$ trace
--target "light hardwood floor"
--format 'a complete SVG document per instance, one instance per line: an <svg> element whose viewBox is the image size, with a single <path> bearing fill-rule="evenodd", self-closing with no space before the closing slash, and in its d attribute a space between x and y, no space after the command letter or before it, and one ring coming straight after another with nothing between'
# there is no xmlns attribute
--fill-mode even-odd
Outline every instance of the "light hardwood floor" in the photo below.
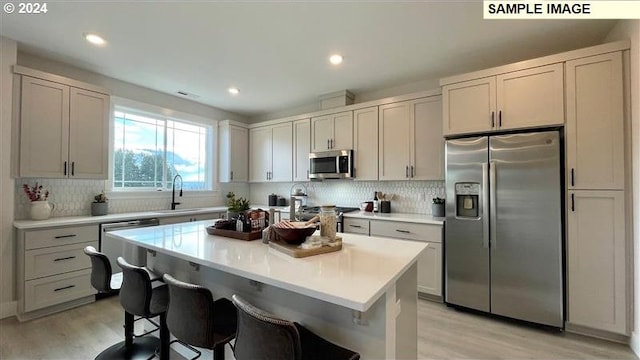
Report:
<svg viewBox="0 0 640 360"><path fill-rule="evenodd" d="M419 359L638 359L627 346L572 334L551 332L505 321L493 319L448 308L442 304L419 300L418 328L419 332ZM21 323L14 318L0 320L0 359L93 359L101 350L123 339L123 314L117 296L44 318Z"/></svg>

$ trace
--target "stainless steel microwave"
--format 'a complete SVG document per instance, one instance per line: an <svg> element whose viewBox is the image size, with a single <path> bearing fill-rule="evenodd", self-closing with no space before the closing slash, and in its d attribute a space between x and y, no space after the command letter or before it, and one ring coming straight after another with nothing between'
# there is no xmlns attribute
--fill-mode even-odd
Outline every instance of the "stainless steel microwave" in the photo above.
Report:
<svg viewBox="0 0 640 360"><path fill-rule="evenodd" d="M346 179L353 178L353 150L334 150L328 151L309 153L309 178L318 180L327 179Z"/></svg>

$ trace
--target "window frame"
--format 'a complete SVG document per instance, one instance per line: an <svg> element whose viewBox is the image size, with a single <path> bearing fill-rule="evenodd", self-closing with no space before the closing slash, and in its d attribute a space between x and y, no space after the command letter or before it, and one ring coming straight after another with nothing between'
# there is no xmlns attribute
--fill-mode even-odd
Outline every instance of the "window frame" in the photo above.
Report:
<svg viewBox="0 0 640 360"><path fill-rule="evenodd" d="M115 115L115 111L122 111L144 116L155 117L162 120L178 121L184 123L209 127L210 131L207 137L206 160L205 168L209 167L209 176L211 180L211 190L192 190L184 189L183 197L199 197L218 194L220 192L217 174L218 155L216 151L218 147L218 121L192 114L128 99L112 96L111 101L109 120L109 173L104 187L109 197L114 199L123 198L133 199L144 198L163 198L171 195L171 189L163 188L113 188L114 172L113 166L114 161ZM166 156L164 160L166 164Z"/></svg>

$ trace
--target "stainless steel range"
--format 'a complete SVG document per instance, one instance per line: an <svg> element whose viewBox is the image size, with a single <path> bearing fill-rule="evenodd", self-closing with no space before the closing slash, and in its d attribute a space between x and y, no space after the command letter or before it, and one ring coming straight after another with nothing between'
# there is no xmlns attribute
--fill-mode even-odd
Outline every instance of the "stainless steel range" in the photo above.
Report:
<svg viewBox="0 0 640 360"><path fill-rule="evenodd" d="M343 214L350 212L358 211L361 209L354 207L348 207L336 206L335 210L337 219L336 218L337 230L339 232L343 232ZM305 221L309 220L320 213L320 206L306 207L306 206L301 208L300 215L300 220Z"/></svg>

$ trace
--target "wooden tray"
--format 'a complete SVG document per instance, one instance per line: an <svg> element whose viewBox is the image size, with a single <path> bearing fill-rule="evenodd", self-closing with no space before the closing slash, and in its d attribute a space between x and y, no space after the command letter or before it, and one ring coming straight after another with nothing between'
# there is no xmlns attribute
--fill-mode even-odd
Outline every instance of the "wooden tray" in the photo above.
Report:
<svg viewBox="0 0 640 360"><path fill-rule="evenodd" d="M243 232L233 231L235 230L217 229L212 226L207 226L206 230L208 234L232 238L236 239L249 241L254 240L261 239L262 235L262 231Z"/></svg>
<svg viewBox="0 0 640 360"><path fill-rule="evenodd" d="M295 258L301 258L310 256L339 251L342 249L342 239L338 236L335 241L338 242L338 245L332 246L324 246L317 248L309 249L305 249L299 248L299 245L294 245L288 244L282 241L270 241L269 246L274 249L284 253Z"/></svg>

